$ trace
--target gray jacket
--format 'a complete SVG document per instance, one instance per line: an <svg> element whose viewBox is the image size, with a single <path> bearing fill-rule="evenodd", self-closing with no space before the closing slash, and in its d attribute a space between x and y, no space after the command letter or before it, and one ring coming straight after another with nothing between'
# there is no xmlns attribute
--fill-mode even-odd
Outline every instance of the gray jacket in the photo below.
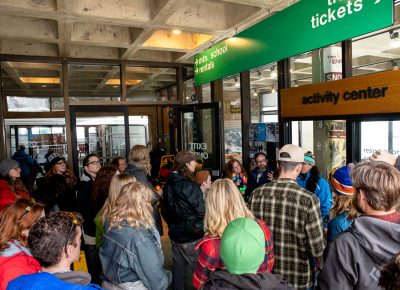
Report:
<svg viewBox="0 0 400 290"><path fill-rule="evenodd" d="M392 256L400 252L400 224L385 221L377 218L365 216L361 216L355 220L348 232L343 233L335 240L331 242L325 250L324 256L325 264L318 278L318 285L319 289L327 290L332 289L336 290L338 289L345 290L349 289L366 290L372 290L381 289L378 285L380 274L379 268L384 263L388 263Z"/></svg>
<svg viewBox="0 0 400 290"><path fill-rule="evenodd" d="M167 289L172 279L171 273L163 268L164 261L164 257L161 246L159 234L156 229L152 228L148 229L138 229L129 226L124 222L121 228L114 228L110 229L107 222L104 226L104 243L100 250L100 259L104 275L106 279L116 284L131 282L141 281L146 288L153 290L163 290Z"/></svg>

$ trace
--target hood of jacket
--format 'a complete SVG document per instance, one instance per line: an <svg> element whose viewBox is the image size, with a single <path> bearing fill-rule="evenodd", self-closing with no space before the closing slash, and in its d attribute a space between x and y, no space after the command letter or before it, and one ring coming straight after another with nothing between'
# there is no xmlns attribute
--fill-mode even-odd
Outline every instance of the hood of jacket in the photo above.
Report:
<svg viewBox="0 0 400 290"><path fill-rule="evenodd" d="M209 282L207 282L207 287L204 289L223 289L219 287L227 287L227 289L238 289L255 290L255 289L272 290L277 289L279 285L281 285L284 279L279 275L272 274L267 272L255 274L246 274L238 275L232 274L225 270L218 270L211 273L209 277ZM232 286L232 288L226 286L228 285Z"/></svg>
<svg viewBox="0 0 400 290"><path fill-rule="evenodd" d="M57 273L53 275L65 282L70 282L68 283L76 284L84 286L89 285L91 281L91 276L89 273L81 271L68 271L70 272L58 273Z"/></svg>
<svg viewBox="0 0 400 290"><path fill-rule="evenodd" d="M380 264L385 262L400 251L400 224L386 221L373 217L365 216L361 216L356 219L352 225L350 230L355 238L375 263Z"/></svg>

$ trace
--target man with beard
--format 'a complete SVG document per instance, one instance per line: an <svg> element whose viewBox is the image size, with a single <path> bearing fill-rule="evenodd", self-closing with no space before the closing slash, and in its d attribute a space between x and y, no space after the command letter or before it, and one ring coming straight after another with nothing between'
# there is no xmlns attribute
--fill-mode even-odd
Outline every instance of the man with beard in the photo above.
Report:
<svg viewBox="0 0 400 290"><path fill-rule="evenodd" d="M354 222L348 231L342 234L327 247L324 254L326 264L319 275L318 284L319 289L360 289L366 290L379 289L378 284L381 266L390 261L393 255L400 252L400 215L395 209L398 203L400 195L400 172L385 162L366 161L356 165L351 174L355 190L353 204L361 215Z"/></svg>
<svg viewBox="0 0 400 290"><path fill-rule="evenodd" d="M244 197L246 201L249 200L250 197L253 191L259 186L268 183L273 177L273 167L269 166L267 157L265 153L261 152L260 152L255 155L255 160L256 166L250 173L248 183Z"/></svg>

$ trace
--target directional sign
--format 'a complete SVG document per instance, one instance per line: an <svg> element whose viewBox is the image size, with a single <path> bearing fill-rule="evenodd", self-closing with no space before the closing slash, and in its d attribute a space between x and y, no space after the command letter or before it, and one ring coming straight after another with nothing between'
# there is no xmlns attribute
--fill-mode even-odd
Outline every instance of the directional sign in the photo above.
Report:
<svg viewBox="0 0 400 290"><path fill-rule="evenodd" d="M393 0L301 0L295 4L247 29L233 37L226 40L197 55L194 62L195 84L199 85L243 71L267 64L292 56L332 44L390 26L393 22Z"/></svg>

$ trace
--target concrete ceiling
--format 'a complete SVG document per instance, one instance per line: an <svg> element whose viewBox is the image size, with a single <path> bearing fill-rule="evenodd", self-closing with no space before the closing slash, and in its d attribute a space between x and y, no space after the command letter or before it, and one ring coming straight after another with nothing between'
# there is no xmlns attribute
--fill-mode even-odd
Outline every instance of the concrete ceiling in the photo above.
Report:
<svg viewBox="0 0 400 290"><path fill-rule="evenodd" d="M296 0L0 0L0 54L9 54L56 57L146 61L178 63L192 63L195 55L216 43L236 34L275 13L297 2ZM29 95L43 95L62 96L62 64L14 62L7 61L1 64L4 89L8 96ZM120 97L119 66L82 64L69 64L70 96L78 101L81 97L97 99L104 97L116 98ZM390 46L393 41L387 32L370 39L361 40L353 43L353 74L356 75L391 69L400 65L400 48ZM139 67L126 67L127 99L138 100L158 100L166 97L157 95L157 91L176 83L175 69ZM251 88L253 92L270 91L277 87L276 64L267 65L251 71ZM291 65L293 86L312 83L312 58L310 52L293 59ZM232 77L224 80L224 90L239 91L236 80ZM184 89L189 91L186 95L192 95L192 84L188 83ZM38 83L29 82L30 78L40 78L46 80ZM397 21L394 32L400 32ZM396 20L400 7L396 6ZM181 30L180 34L175 34L172 30Z"/></svg>
<svg viewBox="0 0 400 290"><path fill-rule="evenodd" d="M274 13L283 9L297 1L293 0L105 0L0 0L0 54L8 54L84 58L115 59L172 62L191 62L194 55L213 44L247 28ZM178 28L182 34L176 35L171 32Z"/></svg>

